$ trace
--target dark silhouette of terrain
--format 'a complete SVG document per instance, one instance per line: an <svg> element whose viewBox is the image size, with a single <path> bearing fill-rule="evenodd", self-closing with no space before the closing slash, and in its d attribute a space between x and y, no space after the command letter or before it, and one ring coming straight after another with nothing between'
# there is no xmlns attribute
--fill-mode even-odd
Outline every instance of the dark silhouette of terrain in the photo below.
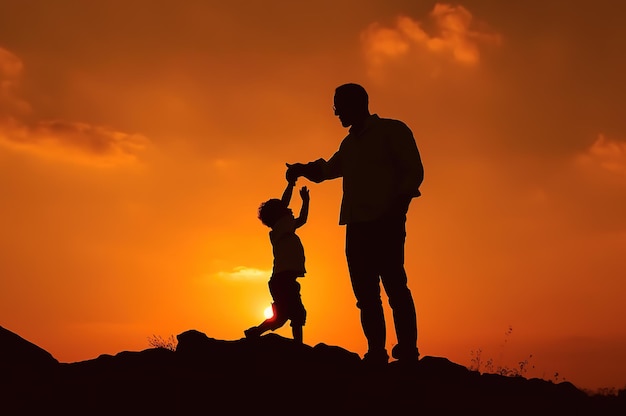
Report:
<svg viewBox="0 0 626 416"><path fill-rule="evenodd" d="M176 350L152 348L136 352L127 351L74 363L59 363L50 353L0 326L0 415L40 415L44 414L85 415L183 415L191 414L276 415L288 414L303 415L409 414L420 415L622 415L626 414L626 390L620 390L617 396L589 395L568 382L556 383L545 380L477 373L442 357L424 356L415 366L404 366L395 361L377 370L364 367L358 355L342 348L321 343L314 346L298 345L291 340L272 333L256 339L222 340L211 338L194 329L178 334Z"/></svg>

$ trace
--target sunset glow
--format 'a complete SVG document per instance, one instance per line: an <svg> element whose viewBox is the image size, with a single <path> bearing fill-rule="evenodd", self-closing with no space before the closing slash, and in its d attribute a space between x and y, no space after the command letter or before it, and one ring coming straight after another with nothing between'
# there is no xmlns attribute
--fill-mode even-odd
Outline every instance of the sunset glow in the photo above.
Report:
<svg viewBox="0 0 626 416"><path fill-rule="evenodd" d="M572 382L580 388L626 387L626 214L626 119L624 115L626 48L625 4L619 1L573 2L562 0L518 2L463 0L456 2L385 0L238 2L147 0L79 2L62 0L52 2L7 0L0 5L0 324L51 353L60 362L74 362L127 350L144 350L151 334L168 337L194 328L216 339L241 339L243 330L260 323L272 300L267 285L273 265L268 230L256 217L260 202L281 196L285 183L285 164L331 157L346 132L332 112L334 87L356 81L369 91L371 112L404 121L413 131L426 168L421 197L412 202L407 221L406 267L418 314L419 346L422 356L441 356L470 367L477 351L497 365L514 367L532 355L527 376ZM301 177L297 186L307 185L311 199L308 223L297 231L305 247L307 275L299 280L307 313L304 343L337 345L362 355L366 347L344 257L344 228L338 225L342 181L314 184ZM390 311L386 305L389 349L396 343ZM294 194L290 208L298 212L301 200ZM288 323L275 333L292 337Z"/></svg>

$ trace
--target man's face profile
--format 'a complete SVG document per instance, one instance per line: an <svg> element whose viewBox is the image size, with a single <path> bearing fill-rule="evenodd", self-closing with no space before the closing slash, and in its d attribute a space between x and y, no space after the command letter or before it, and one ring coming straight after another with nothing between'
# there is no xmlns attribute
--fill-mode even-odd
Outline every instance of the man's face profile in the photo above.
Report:
<svg viewBox="0 0 626 416"><path fill-rule="evenodd" d="M354 123L355 119L355 106L353 102L349 98L344 95L339 94L335 94L333 107L335 115L339 117L340 123L341 121L343 127L349 127Z"/></svg>

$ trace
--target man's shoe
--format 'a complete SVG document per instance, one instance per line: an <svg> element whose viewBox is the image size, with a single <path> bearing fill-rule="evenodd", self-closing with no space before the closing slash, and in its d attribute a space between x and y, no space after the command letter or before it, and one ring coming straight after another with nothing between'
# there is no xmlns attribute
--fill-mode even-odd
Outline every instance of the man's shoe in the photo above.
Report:
<svg viewBox="0 0 626 416"><path fill-rule="evenodd" d="M385 349L379 350L369 351L363 356L362 362L366 367L371 368L380 368L385 367L388 363L389 357Z"/></svg>
<svg viewBox="0 0 626 416"><path fill-rule="evenodd" d="M412 364L413 363L417 363L420 355L417 347L404 348L399 344L392 347L392 357L402 363Z"/></svg>

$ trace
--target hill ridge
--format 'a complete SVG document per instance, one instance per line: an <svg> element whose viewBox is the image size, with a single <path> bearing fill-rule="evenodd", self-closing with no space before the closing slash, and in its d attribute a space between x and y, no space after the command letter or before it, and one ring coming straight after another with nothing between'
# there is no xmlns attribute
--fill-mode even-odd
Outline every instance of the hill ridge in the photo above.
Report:
<svg viewBox="0 0 626 416"><path fill-rule="evenodd" d="M386 414L399 412L421 414L453 414L475 412L479 414L536 415L560 414L623 415L626 408L626 394L622 390L618 396L591 396L565 381L557 384L547 380L478 373L443 357L425 356L415 366L404 366L396 361L376 370L364 367L358 354L337 346L323 344L298 346L290 339L271 333L254 340L219 340L193 329L179 334L176 349L150 348L140 351L123 351L113 355L103 354L93 359L71 363L60 363L44 350L0 326L0 414L37 414L54 410L69 414L185 414L197 412L243 414L312 414L339 415L380 412Z"/></svg>

